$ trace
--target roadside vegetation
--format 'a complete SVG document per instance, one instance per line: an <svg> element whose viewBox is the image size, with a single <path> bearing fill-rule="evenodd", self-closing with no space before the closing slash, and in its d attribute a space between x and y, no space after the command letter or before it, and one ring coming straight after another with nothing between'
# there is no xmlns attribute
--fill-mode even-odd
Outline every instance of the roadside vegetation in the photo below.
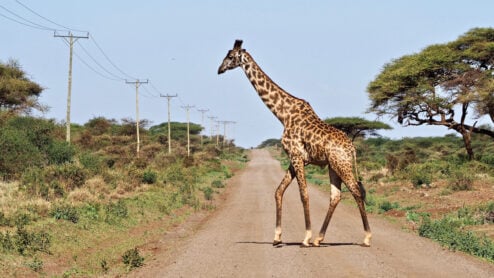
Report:
<svg viewBox="0 0 494 278"><path fill-rule="evenodd" d="M220 146L204 137L202 146L199 133L202 127L193 124L191 129L193 146L191 155L187 157L185 123L172 123L172 154L168 153L168 138L160 131L161 125L141 130L141 149L139 157L136 156L135 123L129 120L119 122L101 117L94 118L83 125L73 125L72 144L67 144L64 139L64 126L52 120L12 114L2 112L0 124L0 209L0 276L30 276L36 273L65 276L93 276L105 274L116 275L124 273L142 265L145 258L151 254L139 248L184 220L197 211L214 209L217 197L224 189L228 178L245 163L247 158L243 151L233 145Z"/></svg>

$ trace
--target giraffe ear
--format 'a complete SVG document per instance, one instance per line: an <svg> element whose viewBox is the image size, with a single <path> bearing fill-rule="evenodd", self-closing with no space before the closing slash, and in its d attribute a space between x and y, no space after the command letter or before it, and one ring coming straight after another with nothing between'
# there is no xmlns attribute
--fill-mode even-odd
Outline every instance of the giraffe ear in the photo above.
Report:
<svg viewBox="0 0 494 278"><path fill-rule="evenodd" d="M236 40L234 44L233 50L234 49L240 49L243 41L241 40Z"/></svg>

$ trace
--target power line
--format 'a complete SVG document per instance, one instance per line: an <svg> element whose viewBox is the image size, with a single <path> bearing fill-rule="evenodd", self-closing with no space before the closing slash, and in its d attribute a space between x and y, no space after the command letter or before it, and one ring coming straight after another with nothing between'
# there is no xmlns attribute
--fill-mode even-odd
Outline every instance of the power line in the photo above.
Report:
<svg viewBox="0 0 494 278"><path fill-rule="evenodd" d="M90 59L104 71L110 75L114 77L120 81L122 81L126 79L121 77L113 73L108 70L97 61L86 49L82 44L78 42L78 44Z"/></svg>
<svg viewBox="0 0 494 278"><path fill-rule="evenodd" d="M0 16L17 23L31 28L41 30L46 30L52 31L55 29L53 29L39 25L40 24L33 24L35 25L28 24L24 22L19 21L10 17L0 13ZM0 5L0 8L2 8L7 11L14 14L4 7ZM15 14L14 15L24 20L26 20ZM36 26L37 25L39 26Z"/></svg>
<svg viewBox="0 0 494 278"><path fill-rule="evenodd" d="M47 18L36 12L30 8L28 6L17 0L16 1L17 3L32 13L45 20L55 25L63 28L64 29L70 30L78 32L87 32L85 31L79 30L67 27L57 23Z"/></svg>
<svg viewBox="0 0 494 278"><path fill-rule="evenodd" d="M129 75L123 71L118 67L116 65L108 56L103 50L100 46L96 41L94 37L94 36L91 35L91 38L93 42L100 51L110 64L122 74L127 77L131 79L137 79Z"/></svg>

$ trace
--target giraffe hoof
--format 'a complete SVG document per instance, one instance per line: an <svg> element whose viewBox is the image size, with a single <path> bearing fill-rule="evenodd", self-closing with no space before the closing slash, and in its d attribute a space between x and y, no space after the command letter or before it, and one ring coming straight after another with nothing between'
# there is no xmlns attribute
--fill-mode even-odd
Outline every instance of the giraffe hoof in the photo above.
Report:
<svg viewBox="0 0 494 278"><path fill-rule="evenodd" d="M311 244L316 247L320 247L320 243L324 240L322 239L317 239Z"/></svg>
<svg viewBox="0 0 494 278"><path fill-rule="evenodd" d="M368 247L372 246L368 243L363 243L359 245L362 247Z"/></svg>
<svg viewBox="0 0 494 278"><path fill-rule="evenodd" d="M312 246L309 242L309 244L301 243L300 248L308 248Z"/></svg>
<svg viewBox="0 0 494 278"><path fill-rule="evenodd" d="M279 246L282 244L282 241L280 240L277 240L273 241L273 246L276 246L274 247Z"/></svg>

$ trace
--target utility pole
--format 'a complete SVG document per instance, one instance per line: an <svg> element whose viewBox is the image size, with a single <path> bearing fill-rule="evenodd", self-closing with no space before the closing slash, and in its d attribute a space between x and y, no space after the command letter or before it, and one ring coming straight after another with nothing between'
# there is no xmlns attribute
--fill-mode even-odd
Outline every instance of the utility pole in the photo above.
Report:
<svg viewBox="0 0 494 278"><path fill-rule="evenodd" d="M89 38L89 32L84 36L74 36L69 30L68 34L64 35L58 34L55 30L54 37L60 37L64 39L69 45L70 52L69 53L69 60L68 83L67 103L66 120L66 142L70 143L70 136L71 134L70 129L71 121L70 117L71 105L71 99L72 77L73 45L77 40L82 38L87 39Z"/></svg>
<svg viewBox="0 0 494 278"><path fill-rule="evenodd" d="M219 147L219 134L220 136L219 132L220 134L219 130L221 121L215 121L216 123L215 127L216 129L216 147Z"/></svg>
<svg viewBox="0 0 494 278"><path fill-rule="evenodd" d="M189 116L189 112L191 108L194 108L194 106L188 105L184 105L186 106L182 106L182 108L186 109L187 115L187 156L190 156L190 129L189 125L190 121Z"/></svg>
<svg viewBox="0 0 494 278"><path fill-rule="evenodd" d="M217 117L213 116L208 116L208 117L210 120L210 139L212 143L213 137L213 123L216 118L217 120Z"/></svg>
<svg viewBox="0 0 494 278"><path fill-rule="evenodd" d="M138 80L140 79L136 79L136 81L129 81L125 80L126 84L134 84L136 89L136 125L137 145L136 149L137 157L138 158L139 158L140 148L140 141L139 122L139 101L138 94L139 96L138 89L141 84L147 84L149 80L143 81Z"/></svg>
<svg viewBox="0 0 494 278"><path fill-rule="evenodd" d="M231 124L236 122L232 121L218 121L218 123L222 123L224 126L223 142L222 143L223 147L225 146L226 140L227 136L226 138L226 128L227 124Z"/></svg>
<svg viewBox="0 0 494 278"><path fill-rule="evenodd" d="M198 111L202 113L202 117L201 124L204 128L204 114L210 110L208 109L198 109ZM201 146L203 146L203 136L202 134L200 135L201 141Z"/></svg>
<svg viewBox="0 0 494 278"><path fill-rule="evenodd" d="M177 97L177 94L173 95L161 95L160 93L160 97L165 97L167 98L168 106L167 105L168 111L167 109L168 113L167 112L168 116L168 153L171 154L171 135L170 118L170 102L171 98L176 97Z"/></svg>

